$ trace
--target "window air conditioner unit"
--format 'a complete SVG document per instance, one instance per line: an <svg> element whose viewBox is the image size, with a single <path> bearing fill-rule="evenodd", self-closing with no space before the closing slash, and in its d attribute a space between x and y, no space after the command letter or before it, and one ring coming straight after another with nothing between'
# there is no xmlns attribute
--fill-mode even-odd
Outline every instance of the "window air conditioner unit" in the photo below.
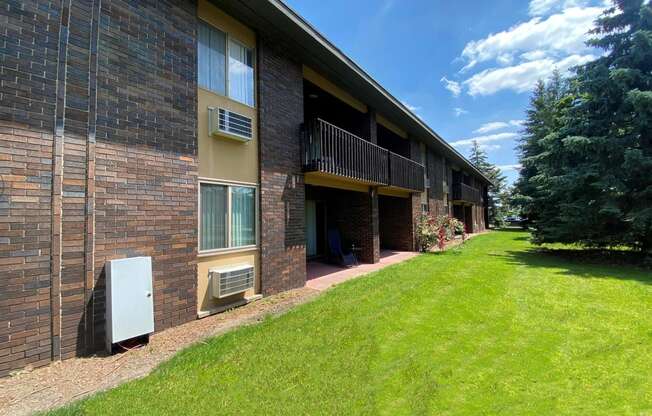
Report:
<svg viewBox="0 0 652 416"><path fill-rule="evenodd" d="M248 142L252 140L253 134L252 119L248 117L223 108L208 107L209 135L215 135L224 136L244 142Z"/></svg>
<svg viewBox="0 0 652 416"><path fill-rule="evenodd" d="M219 268L214 268L209 270L209 274L211 279L213 297L218 298L222 298L243 292L254 287L254 267L250 265L240 265L238 266Z"/></svg>

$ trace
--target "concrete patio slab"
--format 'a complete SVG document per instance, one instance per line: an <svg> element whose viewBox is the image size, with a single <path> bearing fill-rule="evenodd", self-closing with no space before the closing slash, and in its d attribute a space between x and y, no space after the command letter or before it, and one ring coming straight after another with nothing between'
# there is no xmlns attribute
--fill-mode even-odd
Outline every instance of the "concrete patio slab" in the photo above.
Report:
<svg viewBox="0 0 652 416"><path fill-rule="evenodd" d="M344 268L337 266L319 262L307 262L307 278L306 287L316 290L322 291L340 283L379 270L388 266L402 262L419 255L419 253L415 252L382 250L381 253L381 258L379 263L371 264L362 264L349 268Z"/></svg>

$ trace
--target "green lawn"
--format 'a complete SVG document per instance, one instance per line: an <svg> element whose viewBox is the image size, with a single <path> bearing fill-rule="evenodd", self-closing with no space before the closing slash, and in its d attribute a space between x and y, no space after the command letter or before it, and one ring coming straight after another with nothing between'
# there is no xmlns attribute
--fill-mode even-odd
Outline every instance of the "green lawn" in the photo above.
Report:
<svg viewBox="0 0 652 416"><path fill-rule="evenodd" d="M527 233L507 231L478 236L461 248L441 254L428 254L339 286L314 301L258 325L242 328L186 350L146 377L58 411L53 414L113 414L118 415L175 414L181 415L222 414L344 415L357 414L516 414L652 414L652 272L632 267L591 264L568 257L537 252L527 241Z"/></svg>

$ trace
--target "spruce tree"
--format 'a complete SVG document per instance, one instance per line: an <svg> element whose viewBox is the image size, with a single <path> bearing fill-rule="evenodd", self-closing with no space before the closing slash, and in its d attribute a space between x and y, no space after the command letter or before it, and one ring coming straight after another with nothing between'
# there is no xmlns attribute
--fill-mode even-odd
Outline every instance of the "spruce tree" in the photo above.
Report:
<svg viewBox="0 0 652 416"><path fill-rule="evenodd" d="M595 247L624 245L650 252L652 248L652 6L641 0L619 0L597 22L593 34L598 35L589 44L604 49L605 53L601 58L578 68L562 93L541 111L533 101L531 118L528 112L527 135L521 151L525 169L519 183L521 190L530 197L529 206L535 216L533 236L536 242L563 242ZM534 99L541 95L541 85L535 90ZM538 130L540 120L546 128Z"/></svg>
<svg viewBox="0 0 652 416"><path fill-rule="evenodd" d="M546 189L540 189L537 183L539 178L539 171L537 167L541 162L540 158L546 149L544 139L550 135L555 133L562 127L562 115L559 101L569 93L568 83L564 80L559 71L555 70L551 78L546 82L539 80L536 85L532 94L529 107L526 112L526 119L523 125L524 127L517 149L521 166L518 179L515 184L512 196L512 204L518 207L528 223L535 222L538 217L538 210L541 206L538 200Z"/></svg>

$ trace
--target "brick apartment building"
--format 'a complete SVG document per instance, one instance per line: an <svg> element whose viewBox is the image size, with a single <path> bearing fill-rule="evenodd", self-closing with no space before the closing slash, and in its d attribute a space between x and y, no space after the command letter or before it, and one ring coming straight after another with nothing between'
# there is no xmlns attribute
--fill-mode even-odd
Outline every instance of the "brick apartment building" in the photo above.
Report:
<svg viewBox="0 0 652 416"><path fill-rule="evenodd" d="M378 262L381 249L414 250L415 219L424 211L453 215L464 221L470 233L485 229L487 181L480 172L345 55L279 0L209 0L185 1L88 0L32 1L8 0L0 9L3 47L0 51L0 376L29 365L35 366L104 349L106 330L106 261L144 255L152 258L154 320L157 331L214 313L233 303L305 285L307 259L329 258L328 230L337 230L344 245L356 246L361 262ZM246 264L252 267L254 284L242 293L217 298L209 276L214 268Z"/></svg>

